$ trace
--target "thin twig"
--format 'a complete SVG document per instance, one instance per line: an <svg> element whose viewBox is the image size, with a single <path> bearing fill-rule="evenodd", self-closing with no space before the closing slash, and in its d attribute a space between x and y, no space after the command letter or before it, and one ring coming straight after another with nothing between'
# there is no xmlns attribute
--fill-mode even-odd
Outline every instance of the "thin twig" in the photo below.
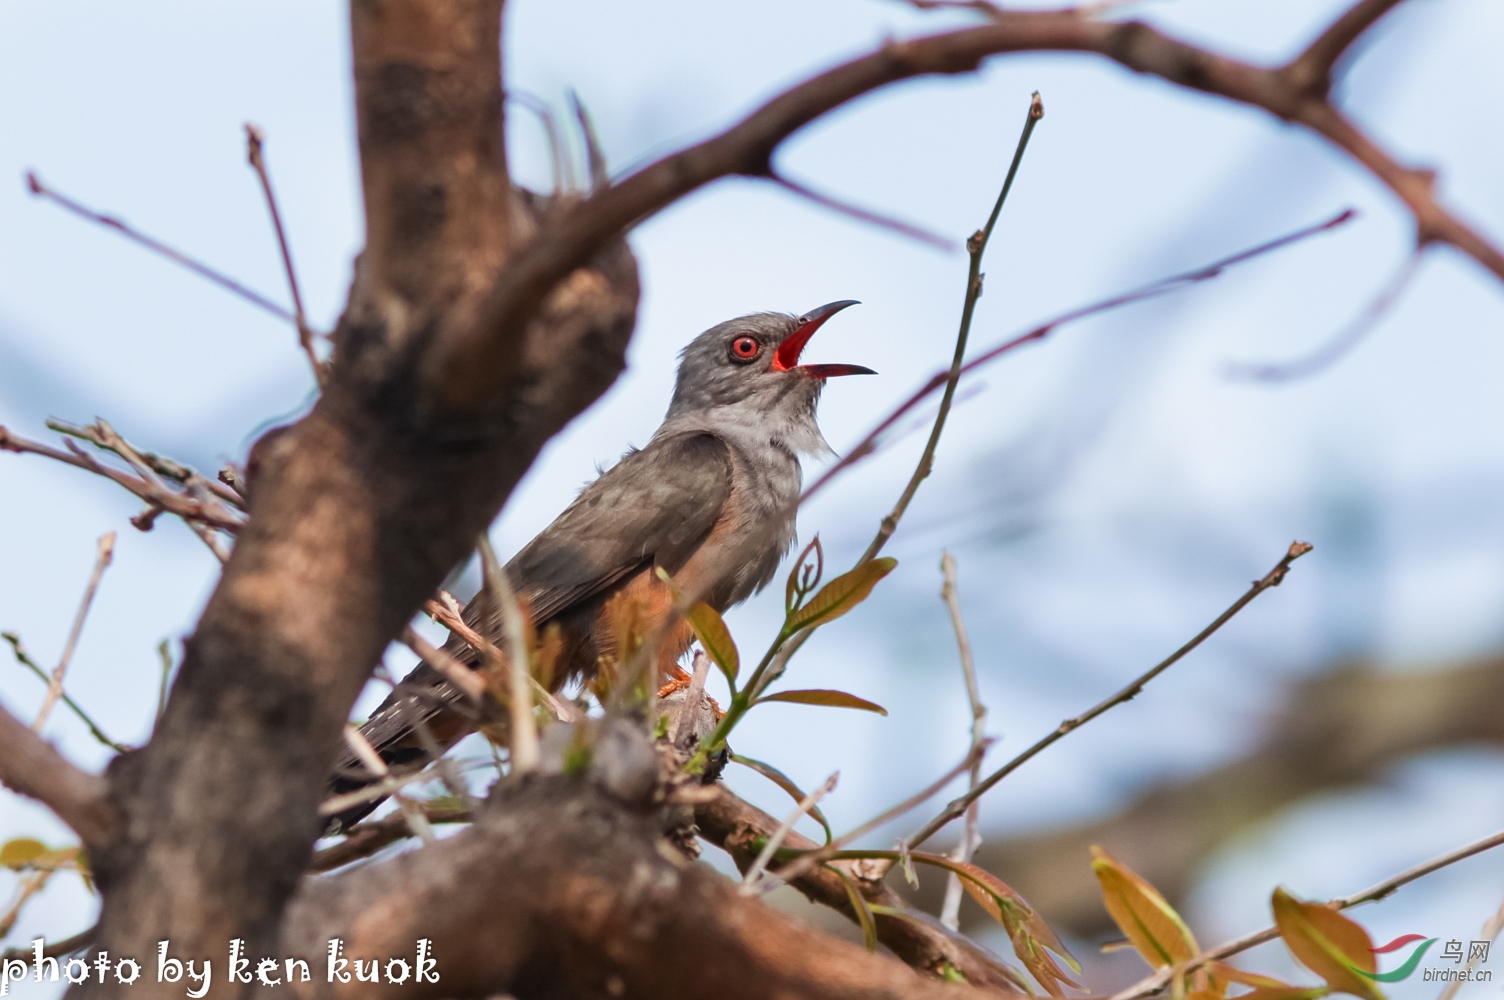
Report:
<svg viewBox="0 0 1504 1000"><path fill-rule="evenodd" d="M158 653L162 666L159 685L157 708L154 718L159 722L165 710L169 691L169 683L173 662L170 647L170 641L165 638L158 644Z"/></svg>
<svg viewBox="0 0 1504 1000"><path fill-rule="evenodd" d="M1125 703L1141 692L1145 685L1200 645L1260 594L1282 582L1294 561L1314 548L1308 543L1295 541L1272 570L1251 585L1249 589L1209 625L1169 656L1114 694L1080 715L1064 720L1057 728L993 773L966 794L948 804L944 810L908 840L909 847L917 847L949 822L962 815L971 804L1019 767L1055 742L1119 704Z"/></svg>
<svg viewBox="0 0 1504 1000"><path fill-rule="evenodd" d="M1229 268L1338 227L1356 216L1350 208L1323 222L1303 228L1213 262L1068 311L1024 333L1008 339L962 365L960 371L963 376L1033 342L1040 341L1062 327L1085 318L1164 295L1217 277ZM877 451L878 443L906 414L949 383L949 370L938 372L876 424L870 432L774 518L769 518L763 532L746 532L720 558L715 567L705 573L704 580L718 579L718 573L746 558L805 503L845 471ZM703 599L703 593L688 592L670 610L635 655L626 672L630 677L642 673L652 653L683 619L684 612L693 601ZM810 635L807 629L795 634L776 651L765 677L780 675L788 660Z"/></svg>
<svg viewBox="0 0 1504 1000"><path fill-rule="evenodd" d="M247 159L257 175L264 194L275 230L294 306L293 321L299 337L300 346L308 358L317 381L322 386L325 381L325 369L319 360L314 348L315 335L308 323L297 278L277 201L273 192L263 153L264 133L256 126L246 122L244 126L247 138Z"/></svg>
<svg viewBox="0 0 1504 1000"><path fill-rule="evenodd" d="M944 390L930 435L920 459L894 508L882 521L879 530L858 563L864 563L877 556L892 535L923 480L930 475L936 450L952 405L963 367L975 307L983 292L984 277L981 267L987 247L1016 176L1034 129L1045 113L1040 95L1036 92L1032 95L1024 124L1000 192L985 225L967 240L967 248L970 260L961 318L951 365L944 382Z"/></svg>
<svg viewBox="0 0 1504 1000"><path fill-rule="evenodd" d="M118 753L123 753L133 749L128 745L119 743L110 738L95 721L73 699L65 689L60 696L62 703L72 711L98 742ZM18 634L10 632L0 632L0 637L11 645L15 659L45 684L50 684L50 675L34 661L24 647Z"/></svg>
<svg viewBox="0 0 1504 1000"><path fill-rule="evenodd" d="M477 673L443 650L433 646L409 626L403 632L400 640L423 660L438 671L476 704L483 703L486 686L484 679Z"/></svg>
<svg viewBox="0 0 1504 1000"><path fill-rule="evenodd" d="M557 196L571 194L575 191L573 164L551 106L541 98L528 92L514 89L507 89L505 99L519 104L536 114L548 140L553 179L553 194Z"/></svg>
<svg viewBox="0 0 1504 1000"><path fill-rule="evenodd" d="M1361 892L1329 901L1326 905L1336 910L1344 910L1366 903L1382 900L1406 884L1467 858L1504 844L1504 830L1487 837L1445 853L1382 881ZM1278 927L1270 927L1233 940L1196 956L1186 963L1167 967L1114 995L1110 1000L1137 1000L1154 995L1168 986L1173 977L1181 977L1209 963L1221 960L1278 937Z"/></svg>
<svg viewBox="0 0 1504 1000"><path fill-rule="evenodd" d="M0 450L24 454L34 454L77 467L109 479L152 506L173 514L190 523L199 522L206 526L233 533L243 526L245 518L227 504L206 495L195 497L168 487L147 467L149 476L132 476L118 469L107 466L74 445L71 440L64 441L69 450L65 451L16 435L0 424ZM132 519L138 528L148 530L151 522ZM117 434L120 446L132 450Z"/></svg>
<svg viewBox="0 0 1504 1000"><path fill-rule="evenodd" d="M202 481L213 495L238 509L244 510L244 496L226 485L207 480L191 467L131 444L111 428L112 436L104 433L100 425L108 426L104 421L91 425L79 426L54 418L48 418L44 425L55 432L88 441L101 449L113 452L123 459L128 457L114 446L116 441L123 443L133 455L158 475L171 480L185 487L196 481Z"/></svg>
<svg viewBox="0 0 1504 1000"><path fill-rule="evenodd" d="M509 647L507 661L509 690L511 767L513 775L526 773L537 768L540 754L536 724L532 714L532 696L530 680L528 647L523 616L510 583L486 535L482 532L477 543L481 554L485 584L493 604L498 610Z"/></svg>
<svg viewBox="0 0 1504 1000"><path fill-rule="evenodd" d="M32 194L43 197L73 213L88 220L113 229L129 239L226 289L266 311L286 321L293 321L295 316L283 307L228 276L136 230L118 218L101 214L44 185L33 171L26 174L28 187Z"/></svg>
<svg viewBox="0 0 1504 1000"><path fill-rule="evenodd" d="M103 575L112 560L116 534L112 531L97 539L97 557L57 666L52 672L45 698L32 725L33 732L41 732L54 706L63 693L63 681Z"/></svg>
<svg viewBox="0 0 1504 1000"><path fill-rule="evenodd" d="M1303 357L1287 362L1265 363L1234 362L1228 366L1227 373L1230 378L1270 382L1291 381L1321 372L1348 354L1377 326L1412 280L1424 253L1424 248L1416 248L1394 273L1371 303L1325 344Z"/></svg>
<svg viewBox="0 0 1504 1000"><path fill-rule="evenodd" d="M1470 954L1460 976L1448 982L1439 996L1437 1000L1452 1000L1460 989L1461 985L1470 978L1470 974L1481 961L1485 961L1486 948L1482 954L1474 952L1470 945ZM1490 946L1504 929L1504 903L1502 903L1495 913L1486 921L1481 929L1482 940L1488 942Z"/></svg>
<svg viewBox="0 0 1504 1000"><path fill-rule="evenodd" d="M79 951L92 943L99 928L95 925L75 935L43 946L40 956L44 960L49 957L59 959ZM24 948L16 947L0 953L0 962L14 960L27 961L38 957L34 947Z"/></svg>
<svg viewBox="0 0 1504 1000"><path fill-rule="evenodd" d="M744 895L754 895L762 891L759 884L765 869L794 827L799 818L807 814L818 805L820 801L837 786L840 771L831 774L821 785L802 799L768 839L762 850L744 873L739 892ZM771 885L781 884L784 880L768 880Z"/></svg>
<svg viewBox="0 0 1504 1000"><path fill-rule="evenodd" d="M1142 302L1218 277L1228 268L1331 230L1357 217L1353 210L1347 209L1327 220L1295 231L1195 269L1160 279L1123 293L1068 311L986 350L960 367L963 376L1028 344L1043 340L1060 328L1082 319ZM948 372L939 372L890 412L855 446L800 495L801 503L821 491L839 474L871 454L880 438L911 410L948 383Z"/></svg>
<svg viewBox="0 0 1504 1000"><path fill-rule="evenodd" d="M309 866L310 872L325 872L369 856L390 845L413 835L412 829L405 816L399 813L377 820L363 822L346 831L341 842L315 852ZM425 820L430 824L470 822L474 817L471 808L429 801L409 800L422 809Z"/></svg>
<svg viewBox="0 0 1504 1000"><path fill-rule="evenodd" d="M814 851L802 854L776 872L781 880L791 881L829 859L848 844L912 810L939 792L953 779L971 768L985 752L989 744L984 742L981 747L972 749L958 765L934 783L880 815Z"/></svg>
<svg viewBox="0 0 1504 1000"><path fill-rule="evenodd" d="M440 589L438 599L431 599L425 603L423 610L434 620L457 635L483 659L499 662L505 659L498 649L464 621L462 610L453 595ZM569 722L577 721L579 714L571 704L548 690L533 678L532 688L534 695L546 705L560 721Z"/></svg>
<svg viewBox="0 0 1504 1000"><path fill-rule="evenodd" d="M986 738L985 729L987 710L981 700L971 646L962 614L957 589L956 561L949 552L943 552L941 562L943 581L941 596L947 607L955 634L972 717L971 744L974 749L982 745ZM964 832L952 857L963 863L969 862L981 841L979 830L979 802L973 801L966 809ZM959 909L964 891L958 875L951 871L948 876L946 893L940 916L941 923L953 930L959 930ZM979 755L969 773L969 790L974 792L981 779L981 761Z"/></svg>
<svg viewBox="0 0 1504 1000"><path fill-rule="evenodd" d="M344 730L345 741L361 762L373 776L382 779L388 778L390 774L388 766L356 725L348 724ZM412 833L425 843L433 843L436 838L421 809L409 798L398 792L393 795L400 812Z"/></svg>
<svg viewBox="0 0 1504 1000"><path fill-rule="evenodd" d="M21 879L10 904L6 911L0 914L0 940L8 935L13 927L26 903L35 895L41 891L55 871L51 870L41 870Z"/></svg>
<svg viewBox="0 0 1504 1000"><path fill-rule="evenodd" d="M710 659L703 649L697 649L693 661L693 669L690 683L686 691L682 709L670 738L674 747L685 747L688 741L694 734L694 723L703 698L704 688L709 673Z"/></svg>
<svg viewBox="0 0 1504 1000"><path fill-rule="evenodd" d="M945 252L955 251L956 247L954 240L919 227L827 196L770 169L767 176L772 182L794 194L829 210L890 231Z"/></svg>

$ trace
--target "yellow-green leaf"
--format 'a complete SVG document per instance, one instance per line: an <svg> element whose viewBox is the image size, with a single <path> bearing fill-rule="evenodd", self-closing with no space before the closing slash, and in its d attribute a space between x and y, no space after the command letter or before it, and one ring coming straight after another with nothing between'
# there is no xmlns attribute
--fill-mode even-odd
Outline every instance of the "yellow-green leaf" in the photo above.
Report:
<svg viewBox="0 0 1504 1000"><path fill-rule="evenodd" d="M849 902L863 932L865 947L870 952L875 951L878 943L875 918L869 904L851 878L843 871L832 865L824 866L838 875L846 891Z"/></svg>
<svg viewBox="0 0 1504 1000"><path fill-rule="evenodd" d="M1194 937L1178 914L1148 882L1114 859L1097 845L1091 847L1093 857L1092 867L1102 886L1104 902L1110 915L1143 958L1156 969L1187 961L1200 952Z"/></svg>
<svg viewBox="0 0 1504 1000"><path fill-rule="evenodd" d="M866 599L875 585L896 566L896 560L890 557L882 557L869 561L829 582L805 605L789 616L787 627L792 631L828 622L846 613Z"/></svg>
<svg viewBox="0 0 1504 1000"><path fill-rule="evenodd" d="M739 670L739 653L730 633L721 616L714 608L702 602L697 602L689 608L686 616L700 643L712 660L716 663L733 687Z"/></svg>
<svg viewBox="0 0 1504 1000"><path fill-rule="evenodd" d="M1000 879L978 866L939 855L910 851L913 860L944 868L960 876L962 886L988 914L1004 926L1018 958L1044 989L1054 996L1064 996L1060 983L1079 989L1079 985L1070 979L1049 955L1050 950L1063 958L1074 972L1080 973L1079 964L1022 896Z"/></svg>
<svg viewBox="0 0 1504 1000"><path fill-rule="evenodd" d="M1301 963L1321 977L1333 991L1347 993L1369 1000L1384 1000L1384 995L1372 981L1354 971L1358 969L1372 973L1377 969L1371 939L1362 927L1328 906L1298 900L1282 888L1276 888L1271 901L1276 925L1290 950Z"/></svg>
<svg viewBox="0 0 1504 1000"><path fill-rule="evenodd" d="M48 850L45 844L32 838L17 838L0 845L0 865L13 869L18 870L47 854Z"/></svg>
<svg viewBox="0 0 1504 1000"><path fill-rule="evenodd" d="M778 692L758 699L758 703L767 702L779 702L849 708L873 712L885 716L889 713L883 707L842 691L821 689L804 689Z"/></svg>
<svg viewBox="0 0 1504 1000"><path fill-rule="evenodd" d="M808 797L793 780L778 769L762 761L733 753L730 758L732 762L738 763L755 771L776 784L790 796L796 804L804 802ZM827 844L833 839L832 829L817 805L811 805L807 813L818 822L824 830Z"/></svg>

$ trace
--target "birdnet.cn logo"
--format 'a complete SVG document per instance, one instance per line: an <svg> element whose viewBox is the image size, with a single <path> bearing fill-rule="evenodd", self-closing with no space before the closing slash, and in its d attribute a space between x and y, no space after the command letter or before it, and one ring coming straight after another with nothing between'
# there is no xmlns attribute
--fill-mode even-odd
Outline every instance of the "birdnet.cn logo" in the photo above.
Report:
<svg viewBox="0 0 1504 1000"><path fill-rule="evenodd" d="M1478 968L1488 961L1491 940L1470 940L1465 953L1462 940L1453 939L1446 942L1437 959L1453 963L1451 967L1430 965L1423 969L1423 980L1427 982L1489 982L1492 977L1491 970ZM1394 983L1408 979L1415 973L1425 955L1438 938L1412 933L1400 936L1386 944L1370 949L1375 955L1382 955L1400 952L1408 946L1414 944L1404 961L1396 968L1388 972L1371 972L1349 965L1353 971L1369 979L1386 983Z"/></svg>

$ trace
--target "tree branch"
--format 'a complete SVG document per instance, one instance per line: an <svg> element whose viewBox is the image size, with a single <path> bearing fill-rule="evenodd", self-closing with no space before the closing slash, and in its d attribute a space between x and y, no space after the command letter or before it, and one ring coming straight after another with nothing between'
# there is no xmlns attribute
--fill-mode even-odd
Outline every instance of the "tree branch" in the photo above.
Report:
<svg viewBox="0 0 1504 1000"><path fill-rule="evenodd" d="M1360 0L1341 15L1298 56L1282 69L1292 88L1312 98L1326 99L1333 83L1331 77L1334 66L1363 33L1387 13L1399 5L1404 0Z"/></svg>
<svg viewBox="0 0 1504 1000"><path fill-rule="evenodd" d="M1055 742L1119 704L1125 703L1140 693L1145 685L1201 644L1261 593L1280 584L1286 576L1293 561L1311 550L1311 544L1297 541L1291 544L1285 556L1265 576L1258 580L1216 619L1176 651L1113 695L1078 716L1065 720L1055 729L951 803L907 841L908 847L917 847L949 822L963 815L970 804L1022 765Z"/></svg>
<svg viewBox="0 0 1504 1000"><path fill-rule="evenodd" d="M0 706L0 782L18 793L37 800L48 806L90 846L102 844L113 838L120 819L109 799L106 783L100 778L81 770L68 761L49 744L6 710Z"/></svg>
<svg viewBox="0 0 1504 1000"><path fill-rule="evenodd" d="M784 139L831 110L885 85L922 75L971 73L989 56L1021 51L1070 51L1096 53L1140 73L1256 107L1309 128L1365 166L1405 202L1415 220L1418 245L1441 241L1457 247L1504 280L1504 254L1434 200L1432 172L1403 167L1359 130L1288 67L1263 68L1182 42L1140 21L1103 22L1077 10L1038 12L990 10L991 24L902 41L890 41L876 51L836 67L784 92L720 135L656 162L561 213L520 252L491 292L474 325L452 330L439 344L426 380L453 407L473 406L507 376L514 338L551 289L606 241L705 184L728 175L769 177L773 154ZM1363 0L1313 45L1303 67L1319 69L1395 2Z"/></svg>
<svg viewBox="0 0 1504 1000"><path fill-rule="evenodd" d="M933 921L877 914L876 921L879 941L910 966L938 974L948 964L958 970L970 984L1011 992L1017 990L1000 960L982 948ZM694 818L702 836L728 853L740 871L745 872L757 857L763 844L780 825L776 819L744 801L719 784L716 799L697 805ZM839 874L822 865L792 880L790 884L812 902L831 908L854 922L858 921ZM899 895L881 883L856 878L857 885L870 903L920 917L924 915L910 909ZM794 832L785 841L787 847L811 851L820 845ZM849 870L851 862L834 862Z"/></svg>
<svg viewBox="0 0 1504 1000"><path fill-rule="evenodd" d="M660 1000L714 996L729 1000L777 997L954 999L956 985L921 977L900 963L813 931L801 922L739 895L734 884L708 869L669 859L654 846L661 836L653 814L636 811L573 778L532 776L496 795L471 828L416 852L339 875L306 880L289 907L280 953L322 961L328 939L340 938L351 958L411 954L417 938L430 939L442 981L434 984L292 984L294 995L357 998L484 997L507 991L520 997L650 997Z"/></svg>

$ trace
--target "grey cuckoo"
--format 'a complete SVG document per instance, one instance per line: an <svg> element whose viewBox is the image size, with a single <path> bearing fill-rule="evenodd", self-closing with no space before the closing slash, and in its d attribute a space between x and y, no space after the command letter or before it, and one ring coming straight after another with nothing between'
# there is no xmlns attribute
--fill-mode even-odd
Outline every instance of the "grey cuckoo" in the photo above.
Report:
<svg viewBox="0 0 1504 1000"><path fill-rule="evenodd" d="M800 456L829 453L816 422L816 406L826 378L873 372L855 364L800 364L801 353L814 333L834 314L855 302L833 302L798 317L776 313L752 314L722 323L697 336L682 352L675 391L665 419L645 448L631 451L590 485L504 568L508 581L539 631L557 622L560 647L550 685L556 690L573 678L593 678L601 655L616 650L609 601L621 594L643 610L648 630L669 609L672 596L657 574L658 567L670 574L679 590L696 594L720 612L743 601L769 583L794 540L793 505L801 488ZM411 772L476 728L474 713L463 712L460 692L434 668L421 663L362 727L363 735L396 773ZM503 649L501 620L483 589L463 611L466 623ZM658 647L659 675L672 676L693 635L685 624ZM371 782L354 756L341 759L331 784L335 792L350 791ZM478 655L459 636L452 636L444 651L470 666L478 665ZM376 806L371 801L337 816L333 828L345 828Z"/></svg>

